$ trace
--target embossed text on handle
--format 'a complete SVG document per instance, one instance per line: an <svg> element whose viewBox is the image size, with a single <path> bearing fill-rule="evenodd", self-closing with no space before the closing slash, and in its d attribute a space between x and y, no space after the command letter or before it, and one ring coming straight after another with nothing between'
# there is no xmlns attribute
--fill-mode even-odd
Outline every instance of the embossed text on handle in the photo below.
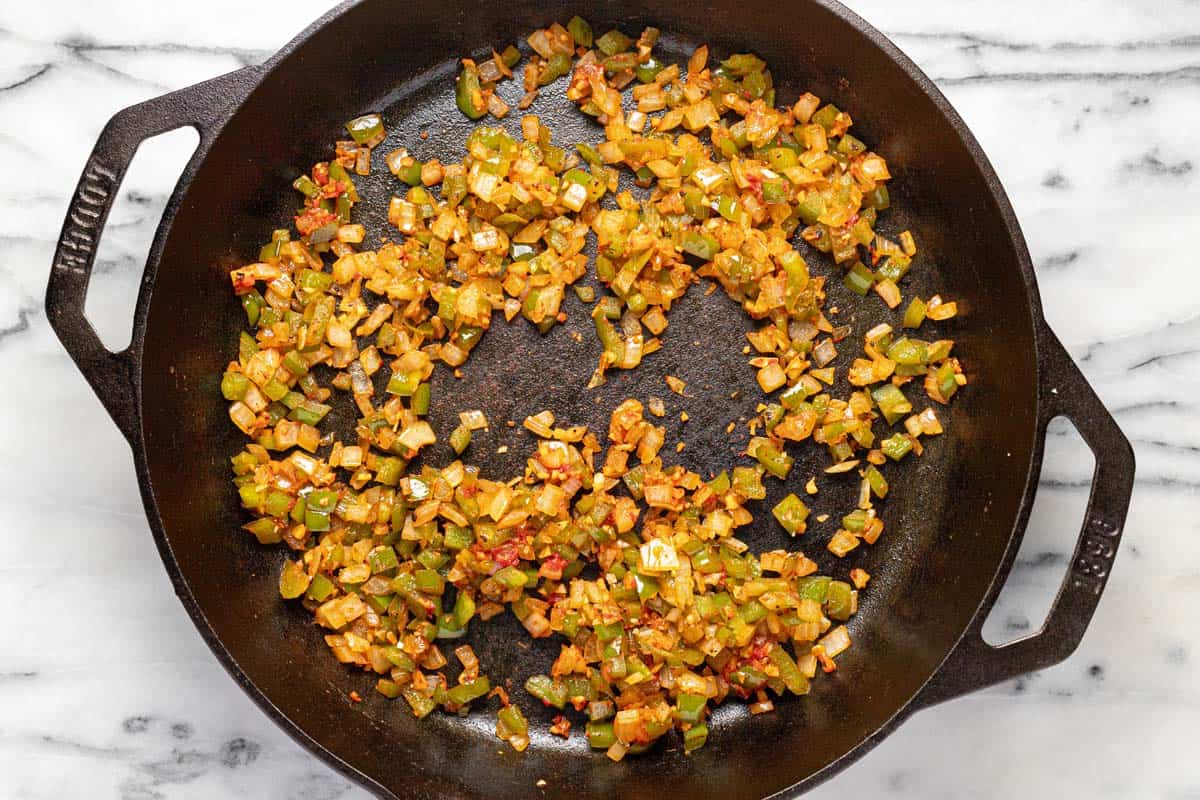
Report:
<svg viewBox="0 0 1200 800"><path fill-rule="evenodd" d="M1111 570L1112 563L1116 554L1116 540L1120 532L1119 526L1097 514L1092 516L1088 523L1075 560L1072 566L1071 586L1076 589L1083 589L1096 595L1100 594Z"/></svg>
<svg viewBox="0 0 1200 800"><path fill-rule="evenodd" d="M94 257L99 237L99 226L116 187L117 173L97 161L92 161L86 169L76 194L59 246L54 268L85 276Z"/></svg>

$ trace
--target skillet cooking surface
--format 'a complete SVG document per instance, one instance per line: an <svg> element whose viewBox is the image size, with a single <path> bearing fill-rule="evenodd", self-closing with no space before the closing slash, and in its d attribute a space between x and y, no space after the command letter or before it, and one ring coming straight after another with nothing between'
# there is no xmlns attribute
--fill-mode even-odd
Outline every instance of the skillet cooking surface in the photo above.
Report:
<svg viewBox="0 0 1200 800"><path fill-rule="evenodd" d="M835 762L888 722L933 674L982 602L1013 533L1034 455L1037 402L1033 312L1037 302L996 202L963 140L929 97L871 41L828 10L807 3L780 17L778 4L749 2L713 9L687 4L646 17L617 3L539 10L525 1L456 11L453 3L403 5L380 0L353 7L279 61L222 131L190 184L165 244L150 303L143 362L143 425L150 485L171 553L216 637L263 695L323 748L403 797L530 797L539 778L581 797L656 798L666 784L682 796L760 797L784 789ZM874 575L850 628L855 644L807 698L779 700L775 713L752 718L738 702L719 708L707 747L685 758L676 734L652 754L614 764L588 750L579 731L567 742L546 733L549 716L519 686L530 673L546 671L558 650L557 639L532 642L510 615L472 626L469 638L494 681L513 680L515 697L531 717L532 747L520 756L494 736L494 708L460 719L437 713L418 723L402 701L388 702L372 690L374 678L335 663L306 611L279 600L275 582L286 551L258 546L246 533L227 465L242 441L227 419L218 381L246 318L228 290L227 267L253 259L272 228L284 226L296 203L289 182L313 161L327 159L344 121L367 110L383 112L390 137L377 150L372 177L360 180L356 218L371 231L386 231L386 199L399 185L382 165L382 154L403 145L419 159L458 160L472 123L454 109L455 58L510 42L579 11L599 35L616 21L633 36L649 23L665 31L659 50L682 63L697 43L709 42L715 57L752 49L771 65L782 104L808 89L852 114L856 132L893 168L892 205L879 228L888 234L911 228L920 249L903 293L958 299L961 317L934 328L955 345L972 382L943 416L948 433L931 441L925 455L886 472L895 489L880 509L888 527L879 543L838 561L823 548L842 514L854 507L857 477L819 475L825 459L812 444L793 449L798 458L789 482L767 481L769 498L755 507L756 524L741 536L756 550L798 546L836 577L859 565ZM625 397L659 396L667 402L668 446L681 437L688 448L664 457L706 475L733 465L748 438L744 424L727 436L726 424L751 415L762 394L741 350L752 322L719 289L709 297L702 281L672 311L663 349L632 372L611 371L605 387L584 391L600 350L585 307L568 291L567 322L543 336L519 317L507 325L499 314L457 380L438 368L431 421L444 439L462 408L483 408L493 428L477 435L466 456L490 477L519 473L534 439L519 427L524 416L549 407L561 421L606 431L610 410ZM829 276L829 305L843 309L833 322L853 326L838 364L847 364L871 324L900 318L873 295L859 299L841 285L841 270L818 252L802 249L815 275ZM565 101L562 81L547 88L531 110L552 128L558 145L602 139L602 130ZM832 517L794 542L770 519L769 507L817 473L821 491L809 504ZM687 381L686 398L671 394L662 380L669 373ZM520 84L508 81L500 92L515 105ZM444 464L450 451L439 443L429 461ZM351 427L354 414L344 402L336 413ZM927 400L917 389L909 392L919 411ZM504 127L519 130L516 108ZM366 700L351 704L352 688Z"/></svg>

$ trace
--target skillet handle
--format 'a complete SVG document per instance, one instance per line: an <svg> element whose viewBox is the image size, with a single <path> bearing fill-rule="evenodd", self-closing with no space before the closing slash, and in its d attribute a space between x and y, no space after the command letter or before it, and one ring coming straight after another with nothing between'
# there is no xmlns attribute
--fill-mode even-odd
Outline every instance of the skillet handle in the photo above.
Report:
<svg viewBox="0 0 1200 800"><path fill-rule="evenodd" d="M201 136L201 149L218 129L226 111L243 97L259 78L261 68L253 66L161 96L118 112L104 127L87 162L71 202L56 249L48 284L45 304L50 325L127 440L134 443L139 435L140 423L136 390L137 355L134 343L119 353L108 351L83 313L87 292L101 234L127 170L143 140L186 126L196 127Z"/></svg>
<svg viewBox="0 0 1200 800"><path fill-rule="evenodd" d="M1096 608L1112 568L1129 505L1135 469L1134 454L1129 443L1054 333L1043 321L1039 338L1041 360L1038 435L1044 439L1049 421L1062 415L1073 423L1095 456L1096 463L1085 517L1068 572L1042 628L1035 634L996 648L983 641L981 630L1003 585L995 585L965 635L915 701L918 709L1062 662L1077 648Z"/></svg>

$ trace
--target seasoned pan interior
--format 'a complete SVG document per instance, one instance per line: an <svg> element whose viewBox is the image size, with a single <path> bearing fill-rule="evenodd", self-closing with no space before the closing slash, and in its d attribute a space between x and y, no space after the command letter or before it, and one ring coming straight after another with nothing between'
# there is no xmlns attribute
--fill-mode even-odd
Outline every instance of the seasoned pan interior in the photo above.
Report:
<svg viewBox="0 0 1200 800"><path fill-rule="evenodd" d="M177 576L243 678L318 747L403 797L524 797L536 794L535 782L581 797L651 798L669 790L685 797L757 798L782 790L837 762L897 713L936 669L985 595L1013 531L1032 459L1036 411L1032 289L994 196L955 127L903 69L838 13L809 2L781 9L772 3L682 4L651 14L619 2L552 8L526 1L487 5L369 0L335 18L280 58L213 145L183 198L155 278L144 347L142 422L151 486ZM229 291L227 268L253 259L272 228L283 226L296 205L289 181L314 161L326 159L344 121L366 110L384 113L390 139L377 153L405 145L419 158L458 159L471 123L453 108L454 59L514 41L534 28L579 13L600 33L617 22L632 35L650 23L666 32L660 49L681 61L702 41L718 56L751 49L769 61L783 103L807 88L852 113L857 133L888 159L895 177L883 232L912 229L921 250L903 292L956 298L963 313L940 329L954 339L972 381L947 414L947 433L891 474L894 491L881 508L888 528L880 542L839 563L823 548L842 514L854 507L855 478L823 479L813 507L832 519L811 526L798 545L836 576L860 565L875 576L850 627L855 644L808 698L778 701L776 713L752 718L735 702L720 708L707 747L685 758L674 734L655 753L614 764L588 751L582 737L551 738L532 698L524 698L534 738L528 753L516 754L494 736L491 712L456 718L437 713L418 724L402 701L388 702L371 690L373 678L335 663L307 612L279 600L276 581L284 550L259 546L244 531L227 464L242 442L227 419L218 384L245 318ZM435 379L432 423L445 436L460 408L483 408L494 426L467 451L490 478L520 472L533 440L518 425L523 416L549 407L562 420L606 430L610 409L626 397L667 399L669 439L688 444L677 460L704 475L732 465L746 442L745 426L729 437L726 424L751 415L760 394L741 348L751 321L720 291L705 297L702 282L672 311L663 349L632 372L611 372L607 386L583 390L600 352L585 307L568 291L568 322L543 337L520 318L507 325L499 315L457 380L441 369ZM517 689L530 673L546 670L559 646L553 639L531 642L511 616L473 627L470 639L494 681L511 678ZM841 270L815 251L808 257L813 273L831 276L830 303L855 330L845 345L858 348L863 330L892 316L875 296L861 300L841 287ZM756 550L795 545L770 519L769 507L824 466L808 445L786 485L773 480L748 540ZM566 103L559 83L545 91L532 110L556 131L556 144L599 140L601 130ZM377 231L385 228L387 199L397 185L377 158L374 175L359 182L358 220ZM668 373L688 381L687 398L670 394L662 380ZM359 705L348 700L353 688L367 699ZM340 420L354 424L348 403ZM517 131L519 114L503 123ZM449 458L442 445L431 458Z"/></svg>

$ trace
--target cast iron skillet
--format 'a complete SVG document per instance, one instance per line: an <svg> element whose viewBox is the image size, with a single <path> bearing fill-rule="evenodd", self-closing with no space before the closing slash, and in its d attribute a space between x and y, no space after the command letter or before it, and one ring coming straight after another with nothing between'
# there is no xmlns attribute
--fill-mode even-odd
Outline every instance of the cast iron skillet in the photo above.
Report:
<svg viewBox="0 0 1200 800"><path fill-rule="evenodd" d="M383 797L515 797L571 793L579 798L657 798L666 787L685 798L797 795L853 762L917 709L1063 660L1077 647L1108 577L1127 510L1135 465L1129 444L1043 320L1030 259L1016 220L991 167L959 117L925 76L883 36L832 0L791 3L785 15L772 0L672 4L650 11L625 0L555 5L522 0L491 4L366 0L333 10L268 62L123 110L104 130L80 181L56 254L45 303L53 327L133 448L149 523L178 594L212 650L252 699L314 754ZM436 714L419 725L401 704L389 704L370 690L371 679L330 659L305 611L278 601L276 579L284 552L256 545L244 532L226 461L240 447L217 386L245 317L228 292L227 268L253 258L270 229L285 223L295 201L288 184L301 168L327 156L344 120L369 109L384 112L393 146L407 145L420 157L456 158L470 124L452 108L454 59L516 40L534 28L579 12L600 32L616 21L632 34L653 23L668 33L663 46L677 56L706 41L718 56L751 48L770 62L785 103L804 87L852 112L859 135L886 156L896 176L886 230L912 229L923 251L908 292L940 290L959 301L963 317L945 327L973 380L949 413L948 433L892 475L901 486L886 502L887 531L879 544L851 560L876 575L851 626L855 645L807 699L781 702L776 713L751 719L737 703L720 708L708 747L686 758L675 738L652 754L615 764L587 752L583 740L550 738L539 720L531 750L519 756L493 737L490 712L459 719ZM728 465L739 445L723 432L728 421L751 412L757 391L740 350L748 323L734 303L696 288L672 314L665 349L593 393L581 391L599 351L582 306L568 305L569 323L542 337L526 324L495 324L457 381L444 373L435 379L434 425L443 431L459 408L481 406L495 422L550 407L563 419L604 429L611 407L625 396L663 395L690 414L681 461L704 474ZM1097 456L1093 487L1070 569L1043 630L997 650L979 634L1019 547L1039 475L1046 424L1057 415L1071 419ZM168 205L148 259L129 349L108 353L82 314L97 240L136 146L150 136L190 124L202 138ZM547 639L533 645L513 623L492 623L471 633L491 675L520 680L550 663L557 646ZM492 477L518 472L531 445L522 432L499 425L471 446ZM553 126L560 143L598 139L598 130L562 101L557 86L533 109ZM379 165L361 184L361 219L377 227L394 181ZM881 303L852 301L834 279L830 305L842 305L854 341L883 315ZM831 513L852 507L852 481L823 480L820 504ZM802 543L810 554L823 555L834 523L814 526ZM745 537L764 550L786 544L765 524ZM687 401L664 392L665 373L688 380ZM820 463L801 459L793 473L802 482ZM773 483L769 505L798 483ZM835 275L832 265L813 257L813 269ZM356 706L346 697L352 688L368 699ZM821 565L844 574L845 562Z"/></svg>

